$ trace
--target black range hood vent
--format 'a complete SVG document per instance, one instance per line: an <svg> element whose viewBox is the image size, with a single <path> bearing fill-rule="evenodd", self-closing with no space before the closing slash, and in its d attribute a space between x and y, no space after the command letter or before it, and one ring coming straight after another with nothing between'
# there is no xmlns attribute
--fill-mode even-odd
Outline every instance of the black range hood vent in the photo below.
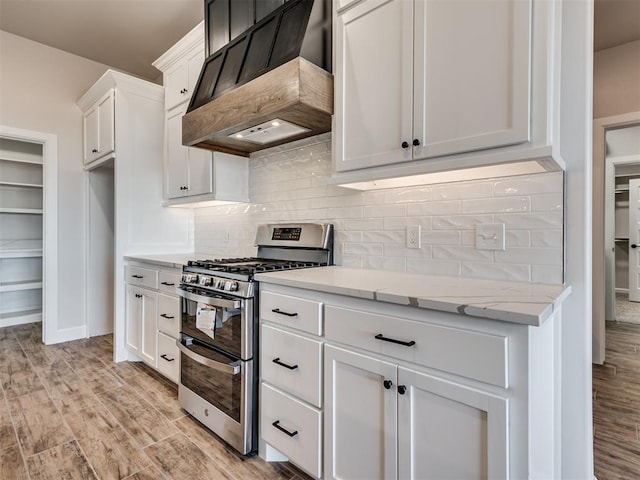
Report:
<svg viewBox="0 0 640 480"><path fill-rule="evenodd" d="M290 0L274 11L226 45L212 54L206 59L188 108L186 112L191 112L201 106L299 56L302 48L315 0ZM326 52L319 52L318 58L327 58ZM321 50L326 42L317 42ZM313 62L314 58L308 58Z"/></svg>

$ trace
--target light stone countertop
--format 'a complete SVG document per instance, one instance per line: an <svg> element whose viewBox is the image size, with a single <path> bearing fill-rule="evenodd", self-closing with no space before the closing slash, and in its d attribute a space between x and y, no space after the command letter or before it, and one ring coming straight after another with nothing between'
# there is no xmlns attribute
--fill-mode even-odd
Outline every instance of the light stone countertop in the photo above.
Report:
<svg viewBox="0 0 640 480"><path fill-rule="evenodd" d="M262 282L403 305L534 326L540 326L571 292L570 286L534 284L495 280L437 276L335 266L256 274L255 279Z"/></svg>
<svg viewBox="0 0 640 480"><path fill-rule="evenodd" d="M189 252L183 253L157 254L142 254L128 255L124 256L124 261L135 261L153 264L161 267L182 268L189 260L193 260L207 258L211 258L211 255Z"/></svg>

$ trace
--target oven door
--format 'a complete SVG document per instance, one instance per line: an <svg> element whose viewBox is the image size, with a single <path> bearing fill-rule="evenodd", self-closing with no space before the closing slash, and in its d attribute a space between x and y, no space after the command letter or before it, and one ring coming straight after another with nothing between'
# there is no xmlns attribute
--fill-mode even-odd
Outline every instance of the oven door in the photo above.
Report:
<svg viewBox="0 0 640 480"><path fill-rule="evenodd" d="M245 455L254 449L253 414L251 409L254 402L252 385L253 381L253 361L243 361L239 358L227 355L213 349L205 343L189 336L182 334L176 342L181 354L179 396L179 402L182 407L235 448Z"/></svg>
<svg viewBox="0 0 640 480"><path fill-rule="evenodd" d="M233 356L246 360L253 358L253 338L254 334L253 317L253 299L244 299L228 295L218 294L194 287L181 287L176 290L181 298L181 330L185 335L210 345Z"/></svg>

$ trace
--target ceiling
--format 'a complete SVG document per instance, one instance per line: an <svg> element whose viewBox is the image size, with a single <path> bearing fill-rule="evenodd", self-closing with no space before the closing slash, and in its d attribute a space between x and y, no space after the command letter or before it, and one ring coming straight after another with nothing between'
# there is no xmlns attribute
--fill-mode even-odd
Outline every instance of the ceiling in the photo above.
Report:
<svg viewBox="0 0 640 480"><path fill-rule="evenodd" d="M110 66L146 79L156 80L161 73L150 64L180 39L204 18L204 0L0 0L0 29Z"/></svg>
<svg viewBox="0 0 640 480"><path fill-rule="evenodd" d="M150 64L202 20L204 9L204 0L0 0L0 29L113 67L150 80L157 80L160 73ZM595 32L594 47L596 51L640 39L640 0L595 0Z"/></svg>

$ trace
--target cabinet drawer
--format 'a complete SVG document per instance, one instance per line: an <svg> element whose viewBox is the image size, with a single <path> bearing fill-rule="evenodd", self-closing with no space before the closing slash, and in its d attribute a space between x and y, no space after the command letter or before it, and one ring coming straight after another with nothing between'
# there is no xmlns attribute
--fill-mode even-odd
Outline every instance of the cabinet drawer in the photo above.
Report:
<svg viewBox="0 0 640 480"><path fill-rule="evenodd" d="M158 271L136 266L127 265L125 268L126 276L125 280L128 284L141 286L156 289L158 288Z"/></svg>
<svg viewBox="0 0 640 480"><path fill-rule="evenodd" d="M325 339L350 345L389 356L502 387L508 387L507 349L507 337L481 333L408 320L338 307L326 306ZM394 340L405 344L393 343Z"/></svg>
<svg viewBox="0 0 640 480"><path fill-rule="evenodd" d="M261 435L264 440L289 458L291 462L317 477L321 477L321 460L322 456L321 441L321 412L265 384L261 384L261 410L260 421Z"/></svg>
<svg viewBox="0 0 640 480"><path fill-rule="evenodd" d="M301 399L313 404L317 407L321 407L321 381L322 375L321 370L322 342L300 336L266 325L261 325L261 371L262 379Z"/></svg>
<svg viewBox="0 0 640 480"><path fill-rule="evenodd" d="M176 337L179 335L181 314L180 307L180 301L179 297L175 297L162 294L158 294L158 317L157 322L158 330L172 336Z"/></svg>
<svg viewBox="0 0 640 480"><path fill-rule="evenodd" d="M176 295L176 288L180 282L180 274L171 272L160 271L158 277L159 275L159 285L158 287L160 291Z"/></svg>
<svg viewBox="0 0 640 480"><path fill-rule="evenodd" d="M261 318L267 320L311 333L318 336L322 335L322 303L315 301L269 292L262 292L260 297L261 307Z"/></svg>
<svg viewBox="0 0 640 480"><path fill-rule="evenodd" d="M174 382L178 384L179 374L179 351L175 339L161 332L158 332L158 354L157 365L158 371Z"/></svg>

